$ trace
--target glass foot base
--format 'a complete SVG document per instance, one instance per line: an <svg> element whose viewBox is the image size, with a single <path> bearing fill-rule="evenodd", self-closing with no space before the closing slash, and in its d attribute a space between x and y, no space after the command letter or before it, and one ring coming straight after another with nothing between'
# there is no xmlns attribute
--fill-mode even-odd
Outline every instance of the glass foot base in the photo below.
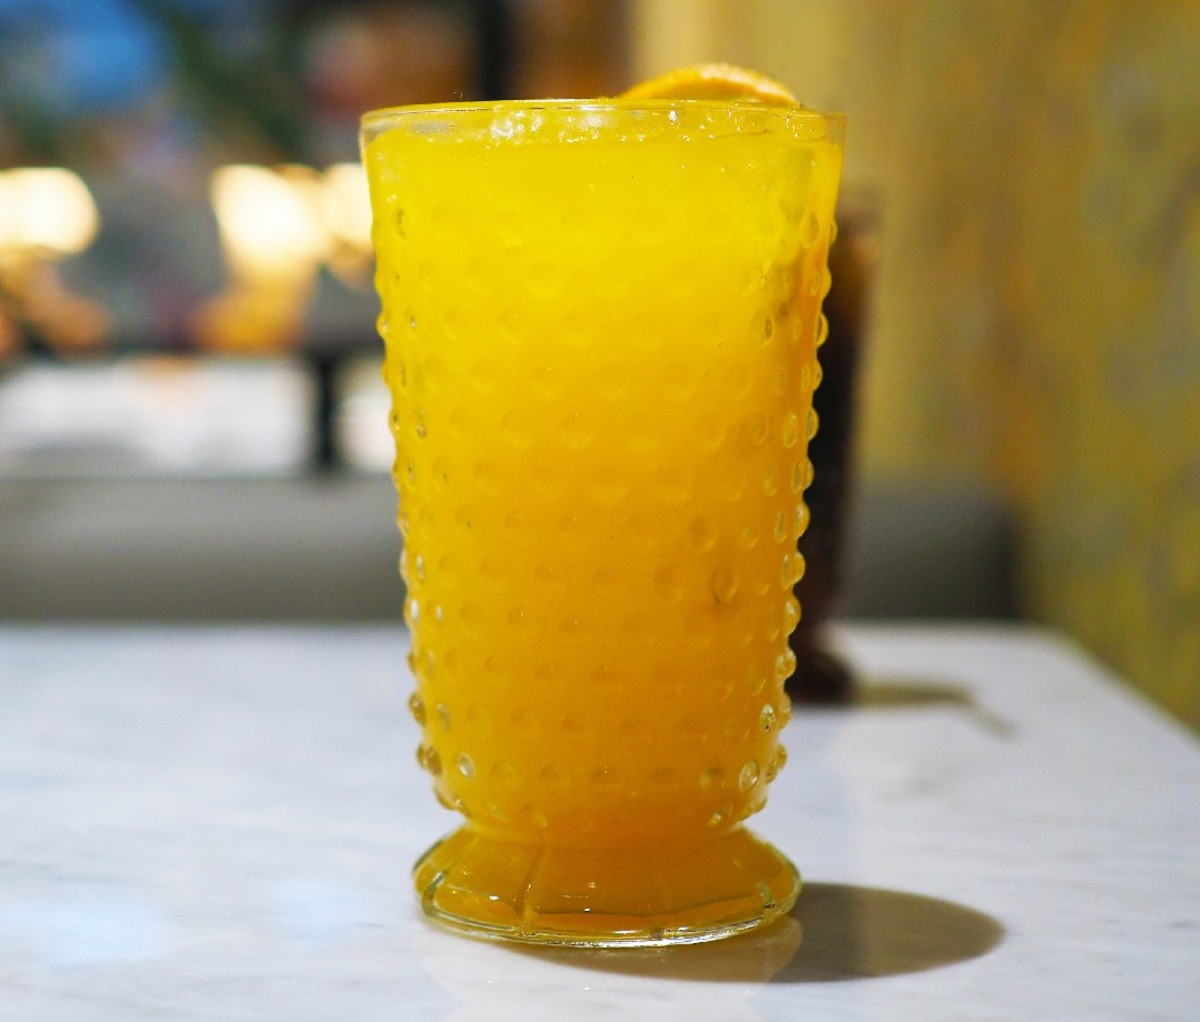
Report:
<svg viewBox="0 0 1200 1022"><path fill-rule="evenodd" d="M413 876L425 913L442 924L476 936L540 944L600 947L641 947L704 942L730 936L763 926L789 911L799 894L800 880L794 865L776 850L741 827L696 844L607 849L581 849L518 843L485 835L467 825L433 846L417 863Z"/></svg>

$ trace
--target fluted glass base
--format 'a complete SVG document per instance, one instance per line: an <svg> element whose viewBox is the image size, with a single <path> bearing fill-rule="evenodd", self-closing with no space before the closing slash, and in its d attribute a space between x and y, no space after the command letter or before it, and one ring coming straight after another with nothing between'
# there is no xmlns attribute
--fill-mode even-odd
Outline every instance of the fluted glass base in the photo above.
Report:
<svg viewBox="0 0 1200 1022"><path fill-rule="evenodd" d="M801 888L798 872L778 851L740 826L699 843L611 848L571 848L519 842L490 835L467 825L438 842L418 861L413 874L425 913L444 925L476 936L541 944L601 947L640 947L704 942L738 934L769 923L791 909Z"/></svg>

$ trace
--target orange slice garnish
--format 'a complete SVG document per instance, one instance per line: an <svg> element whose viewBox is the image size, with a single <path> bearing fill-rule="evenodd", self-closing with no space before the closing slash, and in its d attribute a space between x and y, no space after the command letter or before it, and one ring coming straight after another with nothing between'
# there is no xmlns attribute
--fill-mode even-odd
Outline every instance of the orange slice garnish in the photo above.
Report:
<svg viewBox="0 0 1200 1022"><path fill-rule="evenodd" d="M757 72L726 63L705 63L673 70L635 85L620 95L624 99L684 99L707 100L739 100L777 106L797 107L801 105L793 94L782 84Z"/></svg>

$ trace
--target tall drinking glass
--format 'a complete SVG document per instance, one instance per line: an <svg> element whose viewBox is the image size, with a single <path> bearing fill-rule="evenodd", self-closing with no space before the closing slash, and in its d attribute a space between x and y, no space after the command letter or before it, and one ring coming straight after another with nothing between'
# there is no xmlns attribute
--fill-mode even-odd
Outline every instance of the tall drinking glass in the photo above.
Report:
<svg viewBox="0 0 1200 1022"><path fill-rule="evenodd" d="M811 412L843 132L841 117L739 101L522 102L385 109L364 117L362 142L372 201L386 381L390 389L415 693L409 703L424 735L417 754L441 802L467 819L421 858L413 875L427 914L471 933L543 943L647 946L714 939L766 923L791 907L800 885L792 863L744 828L785 761L778 735L791 710L782 685L795 665L787 640L801 613L791 591L803 568L795 543L804 526Z"/></svg>

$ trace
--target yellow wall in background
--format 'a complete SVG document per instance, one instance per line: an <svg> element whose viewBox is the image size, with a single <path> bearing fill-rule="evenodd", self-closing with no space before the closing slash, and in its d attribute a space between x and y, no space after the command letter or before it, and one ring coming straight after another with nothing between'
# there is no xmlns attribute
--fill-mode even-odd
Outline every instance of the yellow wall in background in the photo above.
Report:
<svg viewBox="0 0 1200 1022"><path fill-rule="evenodd" d="M634 4L635 66L644 74L702 58L748 63L787 82L809 105L843 108L851 115L846 188L878 196L883 217L882 256L863 397L860 463L869 479L967 480L996 489L1013 501L1021 531L1025 614L1069 631L1182 718L1200 727L1200 3L1183 0L978 0L642 0Z"/></svg>

